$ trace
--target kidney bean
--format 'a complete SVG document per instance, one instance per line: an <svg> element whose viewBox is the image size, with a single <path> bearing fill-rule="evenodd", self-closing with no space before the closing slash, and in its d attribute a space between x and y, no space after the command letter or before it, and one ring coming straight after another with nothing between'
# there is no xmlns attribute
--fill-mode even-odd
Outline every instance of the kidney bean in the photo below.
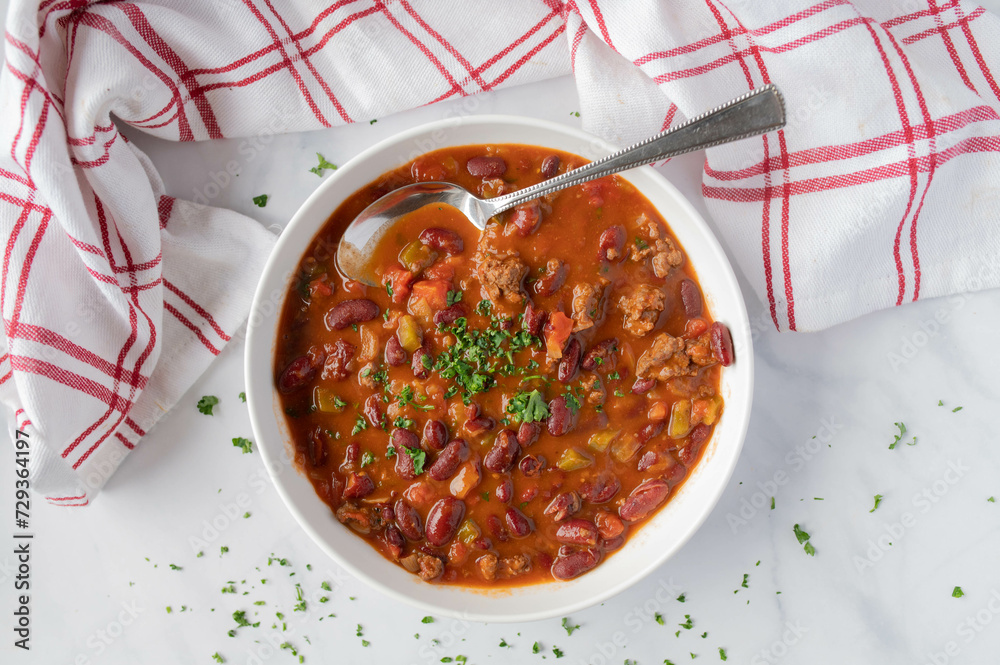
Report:
<svg viewBox="0 0 1000 665"><path fill-rule="evenodd" d="M637 378L632 387L631 392L638 395L645 394L655 386L657 380L650 378Z"/></svg>
<svg viewBox="0 0 1000 665"><path fill-rule="evenodd" d="M710 341L713 354L718 361L724 366L732 365L734 353L732 338L728 327L717 321L712 323L710 330Z"/></svg>
<svg viewBox="0 0 1000 665"><path fill-rule="evenodd" d="M448 429L444 422L430 418L425 424L423 431L423 438L422 442L424 447L436 450L440 450L444 448L447 442L448 436Z"/></svg>
<svg viewBox="0 0 1000 665"><path fill-rule="evenodd" d="M394 521L394 511L392 505L388 502L384 502L382 503L375 504L375 507L383 524L388 524Z"/></svg>
<svg viewBox="0 0 1000 665"><path fill-rule="evenodd" d="M558 522L564 521L581 509L582 503L580 496L576 491L569 491L557 495L544 510L543 514L552 517L553 521Z"/></svg>
<svg viewBox="0 0 1000 665"><path fill-rule="evenodd" d="M636 434L636 438L640 444L644 444L654 437L661 433L664 427L664 421L646 423Z"/></svg>
<svg viewBox="0 0 1000 665"><path fill-rule="evenodd" d="M373 481L364 473L353 472L348 476L343 493L344 499L361 499L373 493L375 489Z"/></svg>
<svg viewBox="0 0 1000 665"><path fill-rule="evenodd" d="M568 269L562 261L558 259L550 259L546 265L546 271L534 284L534 289L537 294L541 296L549 296L555 293L565 282L568 275Z"/></svg>
<svg viewBox="0 0 1000 665"><path fill-rule="evenodd" d="M509 539L509 533L498 516L490 514L487 519L487 527L495 539L501 542L507 542Z"/></svg>
<svg viewBox="0 0 1000 665"><path fill-rule="evenodd" d="M605 229L600 236L599 241L598 259L602 261L613 261L621 259L624 255L623 250L626 236L624 227L620 225L613 225Z"/></svg>
<svg viewBox="0 0 1000 665"><path fill-rule="evenodd" d="M573 519L559 526L554 537L560 542L570 544L586 546L595 546L599 539L599 534L597 528L592 522L582 519Z"/></svg>
<svg viewBox="0 0 1000 665"><path fill-rule="evenodd" d="M386 363L392 367L400 366L406 363L406 353L395 334L391 335L386 343L384 355Z"/></svg>
<svg viewBox="0 0 1000 665"><path fill-rule="evenodd" d="M546 179L552 178L557 174L560 164L560 158L555 155L549 155L542 160L540 171L542 176Z"/></svg>
<svg viewBox="0 0 1000 665"><path fill-rule="evenodd" d="M582 484L579 491L582 498L591 503L598 504L604 503L610 500L620 489L620 481L614 476L606 473L602 473L593 480Z"/></svg>
<svg viewBox="0 0 1000 665"><path fill-rule="evenodd" d="M394 508L394 515L396 524L404 536L411 540L416 541L422 540L424 536L423 524L420 516L417 510L402 498L396 501Z"/></svg>
<svg viewBox="0 0 1000 665"><path fill-rule="evenodd" d="M339 330L352 325L370 321L379 316L380 310L376 303L367 299L353 299L340 302L329 310L326 315L326 324L329 329Z"/></svg>
<svg viewBox="0 0 1000 665"><path fill-rule="evenodd" d="M548 317L548 313L545 310L537 309L530 301L526 306L522 323L523 329L532 335L539 336Z"/></svg>
<svg viewBox="0 0 1000 665"><path fill-rule="evenodd" d="M320 467L324 465L327 459L327 449L325 443L325 435L322 429L318 427L309 434L307 441L307 455L311 467Z"/></svg>
<svg viewBox="0 0 1000 665"><path fill-rule="evenodd" d="M414 480L417 476L414 460L406 452L401 449L397 449L397 453L395 456L395 461L394 470L399 477L405 480Z"/></svg>
<svg viewBox="0 0 1000 665"><path fill-rule="evenodd" d="M578 339L572 338L563 351L563 355L557 367L557 376L558 380L565 384L569 383L576 377L580 363L580 359L582 354L582 348Z"/></svg>
<svg viewBox="0 0 1000 665"><path fill-rule="evenodd" d="M703 423L701 423L693 429L689 435L689 441L692 445L699 446L708 438L711 432L711 428Z"/></svg>
<svg viewBox="0 0 1000 665"><path fill-rule="evenodd" d="M503 477L494 490L494 495L497 500L503 503L509 503L512 497L513 489L513 484L510 477Z"/></svg>
<svg viewBox="0 0 1000 665"><path fill-rule="evenodd" d="M501 157L476 156L467 161L466 168L470 175L482 178L496 178L501 176L507 171L507 164Z"/></svg>
<svg viewBox="0 0 1000 665"><path fill-rule="evenodd" d="M439 326L444 325L452 325L456 320L467 316L467 310L462 304L457 303L435 313L433 317L434 324Z"/></svg>
<svg viewBox="0 0 1000 665"><path fill-rule="evenodd" d="M639 520L649 515L665 501L670 491L669 485L661 479L650 479L643 482L634 489L619 509L619 515L625 522L631 522Z"/></svg>
<svg viewBox="0 0 1000 665"><path fill-rule="evenodd" d="M513 211L510 220L520 237L526 237L530 235L539 227L542 217L540 206L535 200L528 203L517 206Z"/></svg>
<svg viewBox="0 0 1000 665"><path fill-rule="evenodd" d="M443 481L449 479L454 474L458 467L468 456L468 444L462 439L454 439L445 446L443 450L439 453L433 464L428 469L428 474L433 480Z"/></svg>
<svg viewBox="0 0 1000 665"><path fill-rule="evenodd" d="M464 502L454 497L448 496L438 500L431 508L426 519L426 540L431 546L439 547L447 543L453 537L465 515L466 507Z"/></svg>
<svg viewBox="0 0 1000 665"><path fill-rule="evenodd" d="M414 461L411 457L404 449L419 449L419 439L415 434L407 430L399 428L394 428L390 435L390 442L396 451L395 460L395 472L402 478L408 480L414 479L417 475Z"/></svg>
<svg viewBox="0 0 1000 665"><path fill-rule="evenodd" d="M473 541L473 547L482 550L487 550L491 549L492 545L492 541L488 538L482 536Z"/></svg>
<svg viewBox="0 0 1000 665"><path fill-rule="evenodd" d="M504 473L511 469L520 450L516 435L511 429L503 429L498 434L491 449L485 454L483 464L489 470L496 473Z"/></svg>
<svg viewBox="0 0 1000 665"><path fill-rule="evenodd" d="M610 372L614 370L616 363L614 355L618 347L618 342L617 338L610 338L593 345L581 361L581 368L587 371L603 371Z"/></svg>
<svg viewBox="0 0 1000 665"><path fill-rule="evenodd" d="M310 355L303 355L290 362L282 372L278 381L278 388L283 393L291 393L301 388L310 382L314 378L317 368L317 364Z"/></svg>
<svg viewBox="0 0 1000 665"><path fill-rule="evenodd" d="M363 408L363 412L369 423L374 428L381 428L384 417L384 413L380 394L372 393L366 400Z"/></svg>
<svg viewBox="0 0 1000 665"><path fill-rule="evenodd" d="M613 551L621 547L625 541L623 534L612 538L603 540L601 544L602 551L607 552Z"/></svg>
<svg viewBox="0 0 1000 665"><path fill-rule="evenodd" d="M360 445L357 441L353 441L348 444L345 450L345 458L344 465L350 467L356 464L360 456Z"/></svg>
<svg viewBox="0 0 1000 665"><path fill-rule="evenodd" d="M530 486L522 489L520 497L520 503L525 503L530 501L536 497L539 492L539 488L536 486Z"/></svg>
<svg viewBox="0 0 1000 665"><path fill-rule="evenodd" d="M550 571L554 578L561 580L567 580L572 579L594 568L600 562L600 552L594 549L586 549L559 555L551 566Z"/></svg>
<svg viewBox="0 0 1000 665"><path fill-rule="evenodd" d="M425 379L429 377L434 360L430 353L423 346L418 348L412 353L411 368L415 377L419 379Z"/></svg>
<svg viewBox="0 0 1000 665"><path fill-rule="evenodd" d="M617 516L612 513L602 511L598 511L594 517L594 523L599 533L603 538L608 539L614 538L619 536L623 533L625 528L623 523Z"/></svg>
<svg viewBox="0 0 1000 665"><path fill-rule="evenodd" d="M689 279L685 279L680 282L680 293L686 316L691 319L701 316L702 311L702 300L700 291L696 283Z"/></svg>
<svg viewBox="0 0 1000 665"><path fill-rule="evenodd" d="M402 554L405 544L403 536L395 526L390 526L385 529L383 537L393 559L398 559Z"/></svg>
<svg viewBox="0 0 1000 665"><path fill-rule="evenodd" d="M543 464L539 459L532 455L524 455L518 464L518 468L525 477L531 478L540 476L542 470Z"/></svg>
<svg viewBox="0 0 1000 665"><path fill-rule="evenodd" d="M637 465L637 471L644 471L657 463L659 456L657 452L651 450L644 453L640 458Z"/></svg>
<svg viewBox="0 0 1000 665"><path fill-rule="evenodd" d="M465 427L471 436L477 436L492 430L495 426L496 422L492 417L486 416L480 416L466 420Z"/></svg>
<svg viewBox="0 0 1000 665"><path fill-rule="evenodd" d="M525 423L520 424L517 433L517 439L519 444L522 448L529 446L538 440L541 433L542 427L540 423L536 422Z"/></svg>
<svg viewBox="0 0 1000 665"><path fill-rule="evenodd" d="M326 346L326 361L322 373L323 380L331 380L338 381L347 378L350 374L349 365L355 353L356 347L343 339L338 339L333 343Z"/></svg>
<svg viewBox="0 0 1000 665"><path fill-rule="evenodd" d="M549 433L553 436L561 436L567 433L574 427L576 416L567 404L565 397L561 395L550 401L548 406L550 415L547 421L547 428Z"/></svg>
<svg viewBox="0 0 1000 665"><path fill-rule="evenodd" d="M419 234L418 238L421 243L429 246L437 250L442 251L449 255L456 255L461 253L464 248L464 242L460 235L454 231L447 229L432 227L424 230Z"/></svg>
<svg viewBox="0 0 1000 665"><path fill-rule="evenodd" d="M509 507L505 514L506 522L511 534L516 538L523 538L529 535L535 529L532 521L519 510L513 507Z"/></svg>

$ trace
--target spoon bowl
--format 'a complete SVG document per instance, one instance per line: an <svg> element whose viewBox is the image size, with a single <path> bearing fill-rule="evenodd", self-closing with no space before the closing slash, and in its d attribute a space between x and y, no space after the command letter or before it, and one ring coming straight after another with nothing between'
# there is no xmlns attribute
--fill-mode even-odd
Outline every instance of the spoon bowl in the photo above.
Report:
<svg viewBox="0 0 1000 665"><path fill-rule="evenodd" d="M517 205L554 191L678 155L758 135L782 128L785 123L784 102L775 85L766 85L689 121L608 156L521 190L491 199L480 199L460 186L443 182L424 182L405 186L388 193L364 209L345 231L336 251L336 265L345 276L371 286L377 286L379 281L372 260L378 243L400 217L430 204L446 204L458 210L482 232L489 219Z"/></svg>

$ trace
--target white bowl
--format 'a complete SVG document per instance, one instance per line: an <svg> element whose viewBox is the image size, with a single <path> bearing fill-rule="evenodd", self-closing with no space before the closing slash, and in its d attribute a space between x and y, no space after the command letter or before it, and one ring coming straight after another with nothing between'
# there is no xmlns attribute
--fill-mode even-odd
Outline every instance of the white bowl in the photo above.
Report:
<svg viewBox="0 0 1000 665"><path fill-rule="evenodd" d="M550 147L594 159L615 150L612 146L584 132L551 122L511 116L477 116L450 119L417 127L372 146L335 172L307 199L281 235L264 270L254 298L247 335L245 366L248 407L258 446L279 494L302 527L327 554L352 574L387 595L438 615L487 622L531 621L564 615L601 602L638 582L676 553L705 521L725 489L738 460L749 419L753 385L753 358L750 329L745 305L730 264L712 232L691 204L665 179L649 167L635 168L622 175L651 201L671 227L694 266L713 317L729 325L737 355L735 363L722 372L722 391L726 407L700 462L670 501L616 552L595 569L574 580L498 590L487 590L429 584L377 554L370 545L337 521L303 474L291 466L289 436L281 409L272 369L280 309L294 270L317 232L346 197L386 172L426 152L450 146L509 143Z"/></svg>

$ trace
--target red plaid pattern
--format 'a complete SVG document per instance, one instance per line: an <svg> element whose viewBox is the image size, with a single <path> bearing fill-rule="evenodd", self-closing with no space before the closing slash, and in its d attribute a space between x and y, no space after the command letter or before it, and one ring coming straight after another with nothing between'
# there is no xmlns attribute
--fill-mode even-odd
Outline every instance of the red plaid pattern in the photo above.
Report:
<svg viewBox="0 0 1000 665"><path fill-rule="evenodd" d="M870 311L926 297L998 285L997 205L1000 88L989 66L998 61L998 20L974 4L957 0L773 0L688 0L684 2L511 0L502 6L503 26L484 18L474 3L421 0L341 0L318 8L314 3L249 0L209 3L92 2L87 0L14 0L6 33L6 60L0 87L8 112L0 124L11 150L0 158L0 224L5 232L0 292L0 397L41 448L32 470L35 487L58 505L86 505L138 440L192 383L245 320L258 270L271 247L272 237L250 220L231 212L165 196L152 164L119 134L108 113L159 137L192 140L311 129L370 119L393 111L571 72L577 77L585 122L591 130L621 144L636 140L764 83L775 81L786 95L790 121L785 131L708 151L703 194L732 256L758 290L777 329L819 329Z"/></svg>

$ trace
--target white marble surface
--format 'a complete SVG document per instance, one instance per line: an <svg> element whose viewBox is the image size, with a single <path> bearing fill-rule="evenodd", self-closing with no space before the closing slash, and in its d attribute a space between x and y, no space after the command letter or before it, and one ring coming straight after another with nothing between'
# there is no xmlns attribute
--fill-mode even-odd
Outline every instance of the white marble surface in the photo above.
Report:
<svg viewBox="0 0 1000 665"><path fill-rule="evenodd" d="M721 646L733 663L868 663L895 664L996 663L1000 652L1000 504L986 501L1000 492L1000 453L995 445L1000 291L929 301L864 318L818 334L776 334L754 293L744 288L755 325L757 373L754 412L744 452L733 480L708 522L681 552L646 581L606 603L570 617L581 628L569 637L558 619L534 624L476 625L442 619L423 625L422 612L396 604L339 571L301 532L280 502L255 454L241 455L229 440L251 434L245 407L236 397L243 388L242 345L233 343L123 465L91 508L61 509L36 501L33 572L34 648L28 655L11 647L12 554L7 544L0 548L3 630L0 663L210 663L216 651L230 663L294 663L296 658L274 647L288 640L311 663L433 663L462 654L475 664L554 660L554 647L564 651L566 663L642 663L718 662ZM132 135L161 170L170 194L188 199L232 158L242 162L242 174L214 200L279 228L321 180L307 171L317 150L339 164L380 138L455 111L531 114L573 124L577 102L571 79L562 79L329 131L277 137L247 161L239 151L241 140L179 146ZM661 170L700 207L700 154L673 161ZM918 444L889 450L897 421L903 421ZM194 403L206 393L222 398L214 418L198 414ZM236 609L262 624L227 637ZM807 556L792 534L797 522L811 534L816 556ZM0 504L10 510L10 473L0 474ZM307 612L294 612L296 582L306 591ZM254 207L250 198L264 192L272 196L265 210ZM276 611L285 613L287 631L272 629ZM289 566L267 565L271 553L287 559ZM877 512L870 513L875 493L885 497ZM679 627L687 614L695 624L690 631ZM964 598L951 597L956 584L965 590ZM236 594L220 593L233 580Z"/></svg>

